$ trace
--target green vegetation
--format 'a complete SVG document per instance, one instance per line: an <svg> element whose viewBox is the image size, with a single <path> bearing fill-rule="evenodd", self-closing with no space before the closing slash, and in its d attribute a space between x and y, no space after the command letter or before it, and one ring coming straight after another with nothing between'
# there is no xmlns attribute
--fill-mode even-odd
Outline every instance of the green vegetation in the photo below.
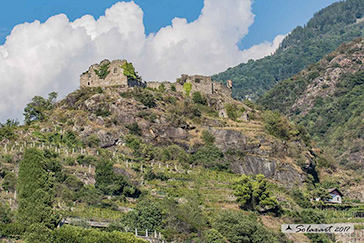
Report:
<svg viewBox="0 0 364 243"><path fill-rule="evenodd" d="M130 134L137 135L137 136L141 136L142 134L142 130L139 126L137 122L135 122L130 124L129 124L125 126L128 130L129 129Z"/></svg>
<svg viewBox="0 0 364 243"><path fill-rule="evenodd" d="M127 76L128 79L137 80L135 79L140 79L140 78L135 70L135 69L132 63L130 63L126 62L125 64L120 67L122 67L124 71L124 75Z"/></svg>
<svg viewBox="0 0 364 243"><path fill-rule="evenodd" d="M192 89L192 84L188 82L185 82L183 85L183 89L185 93L185 95L189 97L190 95L190 93Z"/></svg>
<svg viewBox="0 0 364 243"><path fill-rule="evenodd" d="M193 102L195 102L197 104L205 105L207 104L207 100L201 92L195 92L192 94L192 98Z"/></svg>
<svg viewBox="0 0 364 243"><path fill-rule="evenodd" d="M60 219L58 215L54 213L52 206L54 199L54 188L53 190L54 179L53 174L47 171L44 155L39 150L33 149L29 149L24 153L24 158L20 164L19 169L18 182L19 206L17 216L17 220L27 228L34 224L41 224L50 229L56 227Z"/></svg>
<svg viewBox="0 0 364 243"><path fill-rule="evenodd" d="M71 226L64 226L54 231L53 236L52 242L57 243L92 243L96 242L111 243L145 243L147 242L136 237L131 233L125 233L118 231L108 232L102 231L95 229L83 229L79 227Z"/></svg>
<svg viewBox="0 0 364 243"><path fill-rule="evenodd" d="M94 70L96 74L101 79L105 79L110 72L108 69L109 69L110 63L104 63L104 64L100 66L99 70Z"/></svg>
<svg viewBox="0 0 364 243"><path fill-rule="evenodd" d="M257 222L257 218L253 216L247 216L239 212L226 211L218 214L214 222L213 227L226 239L230 242L234 243L247 242L281 242L270 232L263 226ZM221 235L219 238L221 239Z"/></svg>
<svg viewBox="0 0 364 243"><path fill-rule="evenodd" d="M301 105L296 105L297 100L306 92L307 86L312 83L312 73L320 72L322 76L322 70L325 70L330 64L317 63L313 65L306 71L292 78L279 83L258 101L265 109L277 110L291 117L295 122L299 124L298 129L305 127L312 138L320 146L326 148L329 153L336 157L340 156L348 151L352 154L356 151L360 151L360 145L363 131L362 124L364 117L362 112L364 108L363 102L364 84L364 72L349 73L341 75L337 84L332 86L333 94L325 96L321 95L315 97L309 102L312 102L312 108L308 109L303 115L301 110L305 108ZM278 113L267 113L269 116L266 124L270 124L268 129L274 130L276 135L283 137L286 136L283 130L288 127L288 123L284 124L284 120L279 121ZM362 42L362 39L357 39L356 41L341 47L341 48L329 56L334 56L340 53L344 53L353 59L362 50L355 50L352 53L352 47L357 43ZM349 169L357 170L360 174L362 170L360 162L348 160L348 155L340 158L340 163ZM321 165L331 166L329 162L322 161Z"/></svg>
<svg viewBox="0 0 364 243"><path fill-rule="evenodd" d="M139 88L135 88L131 91L129 91L122 93L121 92L121 96L125 98L134 98L149 108L152 108L156 106L155 99L154 95L148 90L147 89Z"/></svg>
<svg viewBox="0 0 364 243"><path fill-rule="evenodd" d="M53 92L49 94L48 99L46 99L40 96L36 96L33 98L31 103L27 104L27 105L24 110L25 122L27 124L29 124L35 121L42 121L46 119L47 118L46 113L46 111L52 110L56 101L58 94L54 92Z"/></svg>
<svg viewBox="0 0 364 243"><path fill-rule="evenodd" d="M137 189L129 185L126 181L122 175L116 174L113 170L113 164L104 160L100 160L96 166L96 174L95 181L96 179L95 188L100 190L107 195L114 195L118 196L122 195L129 196L137 196L141 193Z"/></svg>
<svg viewBox="0 0 364 243"><path fill-rule="evenodd" d="M205 130L202 133L202 137L201 137L205 143L206 144L211 145L215 142L215 138L209 131Z"/></svg>
<svg viewBox="0 0 364 243"><path fill-rule="evenodd" d="M250 210L262 212L269 211L277 209L278 203L275 198L271 196L271 191L269 188L269 184L263 175L260 174L255 176L249 176L243 175L233 184L234 192L235 196L237 197L237 201L242 209L246 210Z"/></svg>
<svg viewBox="0 0 364 243"><path fill-rule="evenodd" d="M364 3L359 0L348 0L335 3L328 7L316 13L312 19L303 27L300 26L296 28L285 38L276 52L272 55L256 61L250 60L246 63L240 64L212 77L216 81L225 82L230 79L234 82L233 96L236 98L251 98L256 99L261 96L275 85L278 81L286 79L301 71L312 63L317 62L327 54L333 51L343 43L354 40L357 37L364 36L363 23L356 24L357 18L361 18L364 11Z"/></svg>

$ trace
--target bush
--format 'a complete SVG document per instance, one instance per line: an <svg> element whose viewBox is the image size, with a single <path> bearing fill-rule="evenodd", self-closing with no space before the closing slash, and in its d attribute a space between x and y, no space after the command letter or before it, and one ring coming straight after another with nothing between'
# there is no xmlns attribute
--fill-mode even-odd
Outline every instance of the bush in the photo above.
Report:
<svg viewBox="0 0 364 243"><path fill-rule="evenodd" d="M183 84L183 89L185 92L186 96L188 96L189 98L190 94L190 93L192 89L192 84L188 82L187 82Z"/></svg>
<svg viewBox="0 0 364 243"><path fill-rule="evenodd" d="M322 224L326 223L325 215L324 212L318 210L312 209L303 209L300 215L300 220L298 221L299 223L312 224Z"/></svg>
<svg viewBox="0 0 364 243"><path fill-rule="evenodd" d="M109 232L101 231L97 229L85 229L78 227L65 225L57 229L53 232L53 243L93 243L97 242L108 243L148 243L146 241L137 237L130 233L116 232L118 231Z"/></svg>
<svg viewBox="0 0 364 243"><path fill-rule="evenodd" d="M90 136L86 137L85 141L84 142L85 145L89 147L94 148L98 147L100 143L100 141L99 137L95 134L91 134Z"/></svg>
<svg viewBox="0 0 364 243"><path fill-rule="evenodd" d="M11 211L9 207L4 203L0 202L0 224L6 223L10 223L11 221Z"/></svg>
<svg viewBox="0 0 364 243"><path fill-rule="evenodd" d="M236 120L238 116L238 112L236 111L238 111L236 105L232 104L228 103L230 104L226 104L226 106L225 106L228 117L229 118L233 120Z"/></svg>
<svg viewBox="0 0 364 243"><path fill-rule="evenodd" d="M101 160L96 166L95 187L100 190L107 195L114 195L118 196L122 195L127 196L135 196L133 197L139 196L140 192L139 190L129 185L122 175L116 174L113 170L113 164L105 160Z"/></svg>
<svg viewBox="0 0 364 243"><path fill-rule="evenodd" d="M211 229L205 232L204 233L204 242L207 243L226 243L227 241L220 232L219 232L215 229Z"/></svg>
<svg viewBox="0 0 364 243"><path fill-rule="evenodd" d="M142 130L139 126L137 122L133 122L135 123L132 123L128 125L124 126L128 129L129 129L130 134L140 136L142 135Z"/></svg>
<svg viewBox="0 0 364 243"><path fill-rule="evenodd" d="M224 211L219 213L213 223L213 228L217 230L220 234L228 240L228 242L234 243L249 242L269 242L271 243L278 242L277 238L260 224L255 217L250 217L243 214L239 212L228 211Z"/></svg>
<svg viewBox="0 0 364 243"><path fill-rule="evenodd" d="M210 145L214 143L215 142L215 138L209 131L205 130L202 133L202 138L205 143L206 144Z"/></svg>
<svg viewBox="0 0 364 243"><path fill-rule="evenodd" d="M134 80L139 78L132 63L130 63L126 62L125 64L121 66L124 70L124 75L127 76L128 79L130 79Z"/></svg>
<svg viewBox="0 0 364 243"><path fill-rule="evenodd" d="M192 100L197 104L199 104L206 105L207 103L207 99L199 92L194 92L192 96Z"/></svg>
<svg viewBox="0 0 364 243"><path fill-rule="evenodd" d="M161 92L165 92L166 89L164 84L163 83L159 85L158 90Z"/></svg>
<svg viewBox="0 0 364 243"><path fill-rule="evenodd" d="M227 165L224 161L223 154L218 148L213 145L206 145L206 146L199 148L195 154L191 156L191 160L190 163L193 164L201 165L207 168L210 168L220 170L227 169Z"/></svg>
<svg viewBox="0 0 364 243"><path fill-rule="evenodd" d="M14 192L16 188L17 183L17 179L15 173L10 173L12 172L8 173L7 174L4 178L2 184L3 189L7 191L11 191Z"/></svg>
<svg viewBox="0 0 364 243"><path fill-rule="evenodd" d="M46 227L42 224L36 223L38 224L32 224L25 235L25 242L28 243L52 243L53 241L51 235L52 237L52 231L48 228Z"/></svg>
<svg viewBox="0 0 364 243"><path fill-rule="evenodd" d="M142 201L137 204L135 210L130 212L126 215L125 220L130 228L136 228L140 231L144 231L147 230L150 232L157 230L161 230L162 229L163 221L162 211L156 204L151 201Z"/></svg>
<svg viewBox="0 0 364 243"><path fill-rule="evenodd" d="M96 74L101 79L105 79L110 72L108 69L109 69L110 63L106 63L102 65L101 65L99 69L100 70L94 70Z"/></svg>

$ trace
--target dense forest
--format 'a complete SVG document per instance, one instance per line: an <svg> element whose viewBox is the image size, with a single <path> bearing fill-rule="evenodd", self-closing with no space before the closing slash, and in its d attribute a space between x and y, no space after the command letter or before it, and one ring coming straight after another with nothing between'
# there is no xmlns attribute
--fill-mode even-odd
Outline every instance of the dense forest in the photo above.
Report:
<svg viewBox="0 0 364 243"><path fill-rule="evenodd" d="M364 2L360 0L349 0L341 2L335 3L327 7L316 13L312 19L303 27L297 27L284 39L279 48L274 54L256 61L251 60L213 76L213 80L225 82L230 79L234 82L233 95L237 99L246 98L256 99L274 86L278 81L286 79L306 68L309 64L317 62L325 55L333 51L343 43L364 35L364 24L361 20L364 12Z"/></svg>

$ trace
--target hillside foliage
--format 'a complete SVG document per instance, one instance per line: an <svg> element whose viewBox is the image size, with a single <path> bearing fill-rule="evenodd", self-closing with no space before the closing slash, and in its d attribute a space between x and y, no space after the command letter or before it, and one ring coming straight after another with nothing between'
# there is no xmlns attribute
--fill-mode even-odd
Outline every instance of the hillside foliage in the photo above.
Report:
<svg viewBox="0 0 364 243"><path fill-rule="evenodd" d="M273 87L278 81L287 79L299 72L311 64L317 62L327 54L333 51L345 42L351 41L356 38L364 36L364 22L356 22L363 17L364 9L364 2L360 0L347 0L335 3L316 13L312 19L303 27L300 26L294 29L283 41L278 49L274 54L255 61L251 60L213 76L213 80L218 81L225 82L229 79L233 81L233 96L236 98L251 98L255 100Z"/></svg>

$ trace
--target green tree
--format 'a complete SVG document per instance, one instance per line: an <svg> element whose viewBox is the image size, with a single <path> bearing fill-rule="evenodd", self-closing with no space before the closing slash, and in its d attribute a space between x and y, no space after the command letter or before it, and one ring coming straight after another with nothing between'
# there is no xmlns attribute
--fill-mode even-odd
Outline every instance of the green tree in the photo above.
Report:
<svg viewBox="0 0 364 243"><path fill-rule="evenodd" d="M265 211L275 209L278 207L278 203L276 199L271 196L271 191L269 187L268 181L265 179L264 175L258 174L260 175L243 175L237 180L233 183L234 194L237 198L237 201L242 209L246 210L261 211Z"/></svg>
<svg viewBox="0 0 364 243"><path fill-rule="evenodd" d="M46 119L46 116L45 111L50 110L52 110L56 101L58 94L55 92L53 92L49 94L48 99L46 99L40 96L36 96L32 99L31 103L27 104L27 105L24 110L25 122L26 124L30 124L32 122L37 121L41 121Z"/></svg>
<svg viewBox="0 0 364 243"><path fill-rule="evenodd" d="M129 212L126 216L125 219L130 228L136 228L140 231L144 231L147 230L151 232L155 230L160 230L162 229L163 221L162 211L154 202L147 200L138 203L134 211Z"/></svg>
<svg viewBox="0 0 364 243"><path fill-rule="evenodd" d="M113 170L113 164L106 160L102 159L96 166L96 174L95 181L96 179L95 187L100 190L105 194L110 195L119 195L132 196L136 196L140 194L139 190L138 190L133 187L129 185L122 175L116 174Z"/></svg>
<svg viewBox="0 0 364 243"><path fill-rule="evenodd" d="M47 171L45 159L42 152L36 149L29 149L25 151L24 157L19 166L18 181L18 185L17 189L19 197L19 204L17 216L17 221L27 227L33 224L39 223L44 225L48 228L53 228L59 223L59 216L52 210L52 206L54 199L54 193L53 186L54 182L53 173Z"/></svg>

